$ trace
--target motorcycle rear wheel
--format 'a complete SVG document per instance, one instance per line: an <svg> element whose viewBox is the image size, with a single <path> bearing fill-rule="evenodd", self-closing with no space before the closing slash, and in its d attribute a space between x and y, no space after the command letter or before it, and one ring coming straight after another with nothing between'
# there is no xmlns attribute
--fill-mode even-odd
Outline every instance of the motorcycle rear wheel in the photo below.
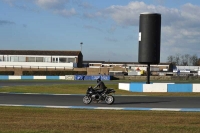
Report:
<svg viewBox="0 0 200 133"><path fill-rule="evenodd" d="M86 96L83 97L83 103L86 104L90 104L92 100L92 98L91 97L86 95Z"/></svg>
<svg viewBox="0 0 200 133"><path fill-rule="evenodd" d="M110 105L114 103L115 99L112 95L108 95L107 97L106 95L105 102L109 105Z"/></svg>

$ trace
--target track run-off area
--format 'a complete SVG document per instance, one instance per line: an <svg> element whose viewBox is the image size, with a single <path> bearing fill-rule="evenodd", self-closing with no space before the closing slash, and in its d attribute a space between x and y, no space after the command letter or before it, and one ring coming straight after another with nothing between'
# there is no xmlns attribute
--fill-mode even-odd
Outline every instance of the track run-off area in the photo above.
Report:
<svg viewBox="0 0 200 133"><path fill-rule="evenodd" d="M168 96L147 96L140 94L142 95L133 95L129 96L121 95L114 95L115 99L115 103L112 105L108 105L104 102L98 103L92 103L88 105L85 105L82 101L84 94L46 94L34 93L36 94L30 93L0 93L0 106L19 106L34 107L57 108L63 108L86 109L99 109L122 110L126 110L159 111L177 111L200 112L200 97L196 97ZM32 83L20 81L21 82L14 81L4 82L0 81L0 86L15 86L22 85L20 86L32 85L40 85L63 84L81 84L85 83L90 84L95 83L94 81L84 82L85 81L79 82L74 82L76 81L70 82L46 82L48 81L36 82ZM118 82L106 82L106 84L116 83Z"/></svg>

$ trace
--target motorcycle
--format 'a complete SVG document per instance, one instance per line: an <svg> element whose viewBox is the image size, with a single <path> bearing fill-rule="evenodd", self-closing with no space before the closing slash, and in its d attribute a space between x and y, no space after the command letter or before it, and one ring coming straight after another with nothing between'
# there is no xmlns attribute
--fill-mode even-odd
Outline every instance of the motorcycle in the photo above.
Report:
<svg viewBox="0 0 200 133"><path fill-rule="evenodd" d="M98 91L91 87L89 87L86 92L86 94L83 98L83 103L86 104L90 104L93 100L93 102L100 103L101 101L105 101L108 105L110 105L114 103L115 99L111 94L111 93L115 93L115 90L111 88L106 88L105 91L104 91L100 93Z"/></svg>

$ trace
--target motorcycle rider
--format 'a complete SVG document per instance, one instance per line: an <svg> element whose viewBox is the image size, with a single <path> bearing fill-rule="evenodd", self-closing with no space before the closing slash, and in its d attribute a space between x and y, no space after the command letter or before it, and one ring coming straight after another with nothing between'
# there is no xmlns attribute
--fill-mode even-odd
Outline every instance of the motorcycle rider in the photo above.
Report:
<svg viewBox="0 0 200 133"><path fill-rule="evenodd" d="M100 94L105 91L107 87L105 85L103 81L102 82L100 78L97 79L97 85L93 88L97 90L98 93ZM98 89L96 89L98 87L100 88Z"/></svg>

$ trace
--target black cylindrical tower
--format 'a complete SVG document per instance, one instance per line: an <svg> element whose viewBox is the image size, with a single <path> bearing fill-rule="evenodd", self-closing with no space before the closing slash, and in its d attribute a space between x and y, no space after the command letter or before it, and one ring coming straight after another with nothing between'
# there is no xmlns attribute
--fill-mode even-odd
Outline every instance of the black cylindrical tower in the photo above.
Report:
<svg viewBox="0 0 200 133"><path fill-rule="evenodd" d="M161 14L157 13L142 13L140 14L139 29L139 51L138 62L144 64L159 64L160 62L160 45L161 27Z"/></svg>

